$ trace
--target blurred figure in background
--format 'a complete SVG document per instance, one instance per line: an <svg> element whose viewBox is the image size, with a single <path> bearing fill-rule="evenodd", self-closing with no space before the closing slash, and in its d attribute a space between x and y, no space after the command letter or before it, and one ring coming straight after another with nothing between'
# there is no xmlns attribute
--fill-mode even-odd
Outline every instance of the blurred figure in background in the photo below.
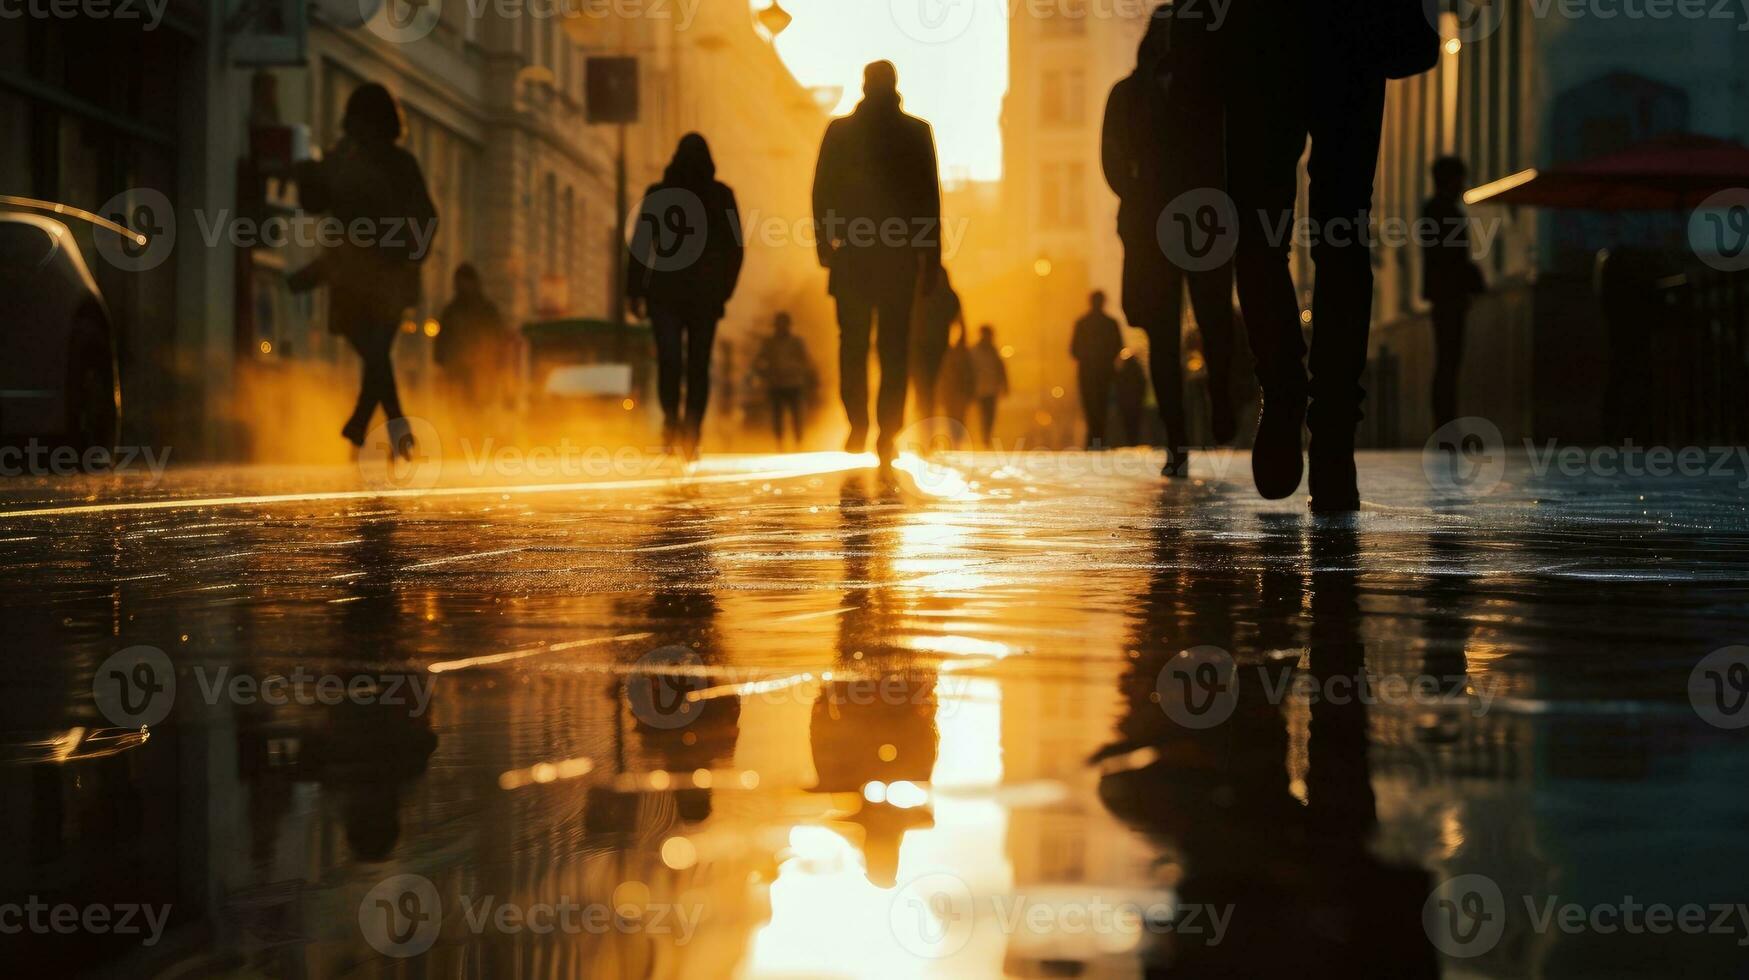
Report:
<svg viewBox="0 0 1749 980"><path fill-rule="evenodd" d="M1002 354L995 345L993 326L986 324L980 327L979 343L970 349L969 361L973 395L978 403L981 443L986 449L992 445L993 429L998 400L1009 393L1009 384Z"/></svg>
<svg viewBox="0 0 1749 980"><path fill-rule="evenodd" d="M941 416L959 424L947 426L956 448L965 429L966 415L973 397L973 384L970 347L968 341L969 330L962 315L958 321L957 339L953 341L943 355L937 385L937 390Z"/></svg>
<svg viewBox="0 0 1749 980"><path fill-rule="evenodd" d="M941 210L939 180L933 133L928 123L901 110L894 65L879 60L864 67L864 98L851 115L832 120L822 140L812 198L819 261L830 271L829 292L836 300L840 334L840 390L851 428L845 449L856 454L865 450L868 426L868 360L871 329L877 330L880 371L877 450L884 464L891 461L903 422L911 348L911 309L916 293L932 294L941 271Z"/></svg>
<svg viewBox="0 0 1749 980"><path fill-rule="evenodd" d="M1107 104L1102 139L1102 162L1107 182L1120 199L1118 230L1124 245L1123 308L1131 324L1148 332L1154 391L1166 432L1167 454L1162 476L1184 476L1188 466L1188 432L1183 390L1182 309L1186 284L1205 343L1214 441L1225 444L1233 438L1236 423L1227 383L1233 331L1230 301L1234 272L1230 260L1188 269L1177 264L1197 254L1196 242L1186 242L1183 249L1162 249L1160 221L1180 195L1200 190L1209 193L1224 186L1224 152L1219 140L1207 136L1222 131L1222 107L1206 30L1195 24L1174 32L1171 5L1162 5L1152 14L1139 49L1136 69L1112 88ZM1174 227L1174 234L1196 231Z"/></svg>
<svg viewBox="0 0 1749 980"><path fill-rule="evenodd" d="M392 346L407 310L420 302L419 267L436 232L437 216L416 158L399 145L406 132L400 105L383 85L370 83L359 86L348 99L341 123L342 137L322 160L303 163L296 174L303 209L331 214L347 231L340 243L327 249L318 262L293 276L294 289L322 282L329 286L329 330L345 337L363 363L360 395L341 433L355 448L363 446L375 408L381 404L388 424L391 453L410 459L414 441L402 410L391 359ZM372 229L368 238L353 231L355 227Z"/></svg>
<svg viewBox="0 0 1749 980"><path fill-rule="evenodd" d="M1090 310L1074 326L1070 351L1078 366L1078 383L1087 431L1086 449L1107 449L1106 427L1112 383L1116 370L1116 360L1123 348L1121 329L1117 321L1105 313L1106 297L1104 291L1095 291L1089 296Z"/></svg>
<svg viewBox="0 0 1749 980"><path fill-rule="evenodd" d="M446 385L465 411L476 412L501 393L509 341L498 308L485 294L478 272L471 264L463 263L453 273L453 297L439 316L439 332L434 345L434 360L443 371Z"/></svg>
<svg viewBox="0 0 1749 980"><path fill-rule="evenodd" d="M920 288L913 314L912 329L912 368L913 386L920 418L931 419L935 414L942 363L948 349L953 326L957 322L964 330L964 315L960 298L951 285L947 271L944 267L933 291L925 291Z"/></svg>
<svg viewBox="0 0 1749 980"><path fill-rule="evenodd" d="M649 316L656 341L658 360L658 395L664 415L664 445L690 459L696 458L704 414L709 401L712 349L718 324L738 280L744 253L736 201L731 188L715 179L715 165L705 138L696 132L683 135L661 181L649 187L638 211L626 273L625 296L635 317Z"/></svg>
<svg viewBox="0 0 1749 980"><path fill-rule="evenodd" d="M801 447L803 425L802 416L805 393L815 385L815 374L811 359L801 338L793 333L791 317L787 312L778 312L774 319L774 333L764 340L754 363L754 370L764 383L772 415L773 434L780 451L783 447L785 412L792 418L795 446Z"/></svg>
<svg viewBox="0 0 1749 980"><path fill-rule="evenodd" d="M1123 426L1122 445L1140 445L1143 441L1143 412L1147 388L1147 379L1139 359L1131 349L1126 348L1121 351L1113 384L1115 390L1119 416Z"/></svg>
<svg viewBox="0 0 1749 980"><path fill-rule="evenodd" d="M1471 257L1468 221L1462 199L1468 174L1465 161L1452 155L1436 159L1431 167L1435 190L1433 196L1424 203L1423 217L1431 226L1431 237L1423 241L1423 298L1431 303L1431 319L1435 342L1434 378L1432 392L1433 424L1436 429L1457 418L1458 373L1463 350L1466 322L1472 297L1485 289L1481 273Z"/></svg>

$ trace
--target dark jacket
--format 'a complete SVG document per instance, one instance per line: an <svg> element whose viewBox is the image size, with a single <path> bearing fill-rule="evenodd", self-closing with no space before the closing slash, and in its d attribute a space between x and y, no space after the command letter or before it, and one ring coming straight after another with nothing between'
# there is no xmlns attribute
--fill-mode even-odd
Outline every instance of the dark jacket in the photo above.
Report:
<svg viewBox="0 0 1749 980"><path fill-rule="evenodd" d="M1156 225L1166 206L1183 192L1197 188L1224 187L1223 111L1214 74L1214 53L1198 28L1184 28L1180 42L1173 45L1170 19L1152 19L1140 47L1136 69L1113 87L1108 98L1102 132L1102 164L1106 181L1120 200L1118 231L1127 248L1159 249Z"/></svg>
<svg viewBox="0 0 1749 980"><path fill-rule="evenodd" d="M1423 299L1433 302L1449 302L1465 298L1482 291L1484 286L1480 271L1471 258L1467 218L1460 202L1436 197L1428 200L1423 209L1423 218L1427 224L1429 237L1423 245Z"/></svg>
<svg viewBox="0 0 1749 980"><path fill-rule="evenodd" d="M300 205L309 211L325 212L338 221L344 231L342 243L328 249L321 259L323 277L343 305L353 305L366 298L371 305L401 309L418 304L420 294L418 264L425 260L437 228L437 216L418 163L408 151L391 143L343 139L320 161L303 165L298 172ZM344 333L354 326L331 317L330 329ZM353 229L369 228L362 236Z"/></svg>
<svg viewBox="0 0 1749 980"><path fill-rule="evenodd" d="M684 140L660 182L649 187L637 213L626 271L625 293L628 298L645 300L652 311L688 312L720 319L737 283L745 254L736 200L729 186L715 180L715 166L702 139Z"/></svg>
<svg viewBox="0 0 1749 980"><path fill-rule="evenodd" d="M911 290L923 263L939 265L941 248L941 204L935 147L930 124L901 111L897 94L866 97L851 115L831 121L822 142L812 195L819 259L831 271L830 290L836 296L847 284L863 291ZM896 217L905 223L903 235L883 234L881 226Z"/></svg>
<svg viewBox="0 0 1749 980"><path fill-rule="evenodd" d="M1108 374L1115 370L1115 362L1123 347L1122 333L1117 321L1103 312L1090 312L1075 323L1070 352L1084 372L1104 373Z"/></svg>
<svg viewBox="0 0 1749 980"><path fill-rule="evenodd" d="M502 318L495 304L483 296L473 297L458 295L441 312L439 319L441 329L435 341L433 354L435 363L452 370L489 370L496 367L496 360L507 339Z"/></svg>

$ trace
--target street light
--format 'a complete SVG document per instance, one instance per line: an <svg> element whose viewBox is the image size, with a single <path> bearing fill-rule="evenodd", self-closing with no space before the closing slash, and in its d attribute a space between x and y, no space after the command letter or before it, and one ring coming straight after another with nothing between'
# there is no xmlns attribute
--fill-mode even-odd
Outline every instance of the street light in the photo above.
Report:
<svg viewBox="0 0 1749 980"><path fill-rule="evenodd" d="M774 1L759 11L755 16L759 23L767 32L773 40L793 22L793 16Z"/></svg>

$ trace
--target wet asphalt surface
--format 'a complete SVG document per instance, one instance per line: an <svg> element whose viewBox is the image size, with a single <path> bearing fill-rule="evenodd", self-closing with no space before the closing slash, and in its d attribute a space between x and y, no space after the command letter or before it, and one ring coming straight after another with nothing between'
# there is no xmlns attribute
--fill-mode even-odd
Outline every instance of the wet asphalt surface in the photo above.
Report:
<svg viewBox="0 0 1749 980"><path fill-rule="evenodd" d="M582 476L557 487L485 480L362 486L355 470L172 469L162 482L100 477L0 485L0 602L6 635L0 948L33 968L122 975L849 976L1730 976L1749 964L1749 652L1749 565L1749 509L1740 473L1676 478L1538 475L1516 457L1496 485L1430 480L1419 453L1362 454L1363 513L1315 520L1299 499L1256 500L1242 456L1200 456L1191 481L1160 482L1150 455L950 454L885 478L854 456L707 457L695 471Z"/></svg>

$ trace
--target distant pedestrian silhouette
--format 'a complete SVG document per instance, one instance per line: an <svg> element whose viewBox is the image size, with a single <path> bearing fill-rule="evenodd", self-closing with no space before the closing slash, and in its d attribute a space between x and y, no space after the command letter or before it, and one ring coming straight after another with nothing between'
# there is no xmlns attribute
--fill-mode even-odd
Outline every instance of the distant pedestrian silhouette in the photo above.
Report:
<svg viewBox="0 0 1749 980"><path fill-rule="evenodd" d="M1069 354L1076 360L1079 391L1087 430L1086 447L1090 449L1108 448L1106 428L1112 384L1115 376L1117 359L1124 347L1120 325L1105 312L1106 294L1096 290L1089 296L1090 310L1074 324Z"/></svg>
<svg viewBox="0 0 1749 980"><path fill-rule="evenodd" d="M998 401L1009 393L1009 382L1003 358L995 343L993 327L987 324L980 327L979 342L971 348L969 358L972 392L979 408L980 442L986 449L993 444L993 431Z"/></svg>
<svg viewBox="0 0 1749 980"><path fill-rule="evenodd" d="M1276 500L1296 492L1304 470L1300 429L1309 421L1311 432L1311 507L1320 511L1352 511L1360 505L1352 450L1364 392L1359 382L1366 363L1373 283L1370 249L1366 241L1380 141L1387 79L1422 72L1437 62L1439 40L1419 0L1379 0L1356 9L1337 6L1335 0L1263 0L1234 6L1223 29L1212 35L1221 46L1219 89L1227 96L1228 185L1238 219L1235 266L1237 286L1264 400L1252 456L1253 478L1262 497ZM1297 168L1309 135L1311 253L1316 270L1312 309L1314 335L1308 377L1300 307L1289 267L1289 253L1297 190Z"/></svg>
<svg viewBox="0 0 1749 980"><path fill-rule="evenodd" d="M419 268L436 228L437 216L418 163L400 144L406 130L399 104L384 86L372 83L359 86L348 98L341 123L342 137L321 161L301 165L298 174L300 205L307 210L329 213L345 231L339 244L327 249L316 265L293 277L298 284L322 282L329 287L329 330L345 337L363 361L360 395L341 434L355 446L363 446L374 410L381 404L388 426L392 453L410 459L414 441L402 412L391 359L392 346L408 309L420 303Z"/></svg>
<svg viewBox="0 0 1749 980"><path fill-rule="evenodd" d="M658 354L658 394L664 418L664 440L669 449L695 459L710 392L711 356L717 326L738 280L744 252L736 200L730 188L715 179L716 168L705 138L696 132L683 135L661 181L649 187L637 213L624 292L633 315L650 317Z"/></svg>
<svg viewBox="0 0 1749 980"><path fill-rule="evenodd" d="M1435 343L1435 354L1432 398L1433 422L1435 429L1457 418L1457 388L1467 318L1472 298L1484 289L1481 273L1471 257L1467 218L1462 199L1468 169L1461 158L1447 156L1433 162L1434 195L1425 203L1422 216L1428 227L1428 237L1423 240L1423 298L1432 304L1431 317Z"/></svg>
<svg viewBox="0 0 1749 980"><path fill-rule="evenodd" d="M933 135L928 123L901 111L893 64L879 60L864 68L864 99L850 116L832 120L822 141L813 190L813 205L819 259L830 271L829 292L836 298L840 335L840 390L851 427L845 450L858 453L865 449L868 429L868 360L871 324L877 324L880 365L877 450L883 461L890 461L903 420L910 352L910 315L915 290L932 293L940 271L940 193Z"/></svg>
<svg viewBox="0 0 1749 980"><path fill-rule="evenodd" d="M962 433L968 432L964 427L967 413L974 396L970 345L968 341L969 329L961 316L957 336L943 354L937 385L940 415L960 424L956 426L948 426L950 437L956 446Z"/></svg>
<svg viewBox="0 0 1749 980"><path fill-rule="evenodd" d="M912 319L912 379L919 415L926 420L935 416L942 361L948 349L953 326L956 322L964 329L964 316L960 298L953 288L945 267L930 292L919 291Z"/></svg>
<svg viewBox="0 0 1749 980"><path fill-rule="evenodd" d="M1124 244L1123 308L1130 323L1147 331L1155 395L1166 432L1168 453L1163 475L1183 476L1188 463L1182 356L1182 302L1187 283L1208 370L1213 435L1217 444L1231 441L1235 429L1232 394L1227 384L1233 337L1232 307L1233 269L1230 261L1212 252L1208 267L1186 268L1175 262L1159 236L1181 229L1160 230L1163 217L1184 194L1216 195L1224 182L1223 146L1214 135L1222 131L1222 115L1214 38L1196 21L1175 23L1167 6L1153 13L1139 48L1136 70L1115 84L1108 99L1102 139L1102 162L1107 181L1120 200L1118 231Z"/></svg>
<svg viewBox="0 0 1749 980"><path fill-rule="evenodd" d="M476 411L503 390L504 370L510 341L497 306L485 295L480 277L474 266L464 263L455 270L453 277L453 297L438 317L439 333L434 343L433 358L442 370L450 392L465 411Z"/></svg>
<svg viewBox="0 0 1749 980"><path fill-rule="evenodd" d="M795 445L800 446L803 429L803 404L808 389L814 385L815 372L804 342L792 332L790 314L780 311L774 318L774 333L764 340L755 361L754 370L763 381L770 403L774 436L780 450L783 445L785 415L792 420Z"/></svg>

